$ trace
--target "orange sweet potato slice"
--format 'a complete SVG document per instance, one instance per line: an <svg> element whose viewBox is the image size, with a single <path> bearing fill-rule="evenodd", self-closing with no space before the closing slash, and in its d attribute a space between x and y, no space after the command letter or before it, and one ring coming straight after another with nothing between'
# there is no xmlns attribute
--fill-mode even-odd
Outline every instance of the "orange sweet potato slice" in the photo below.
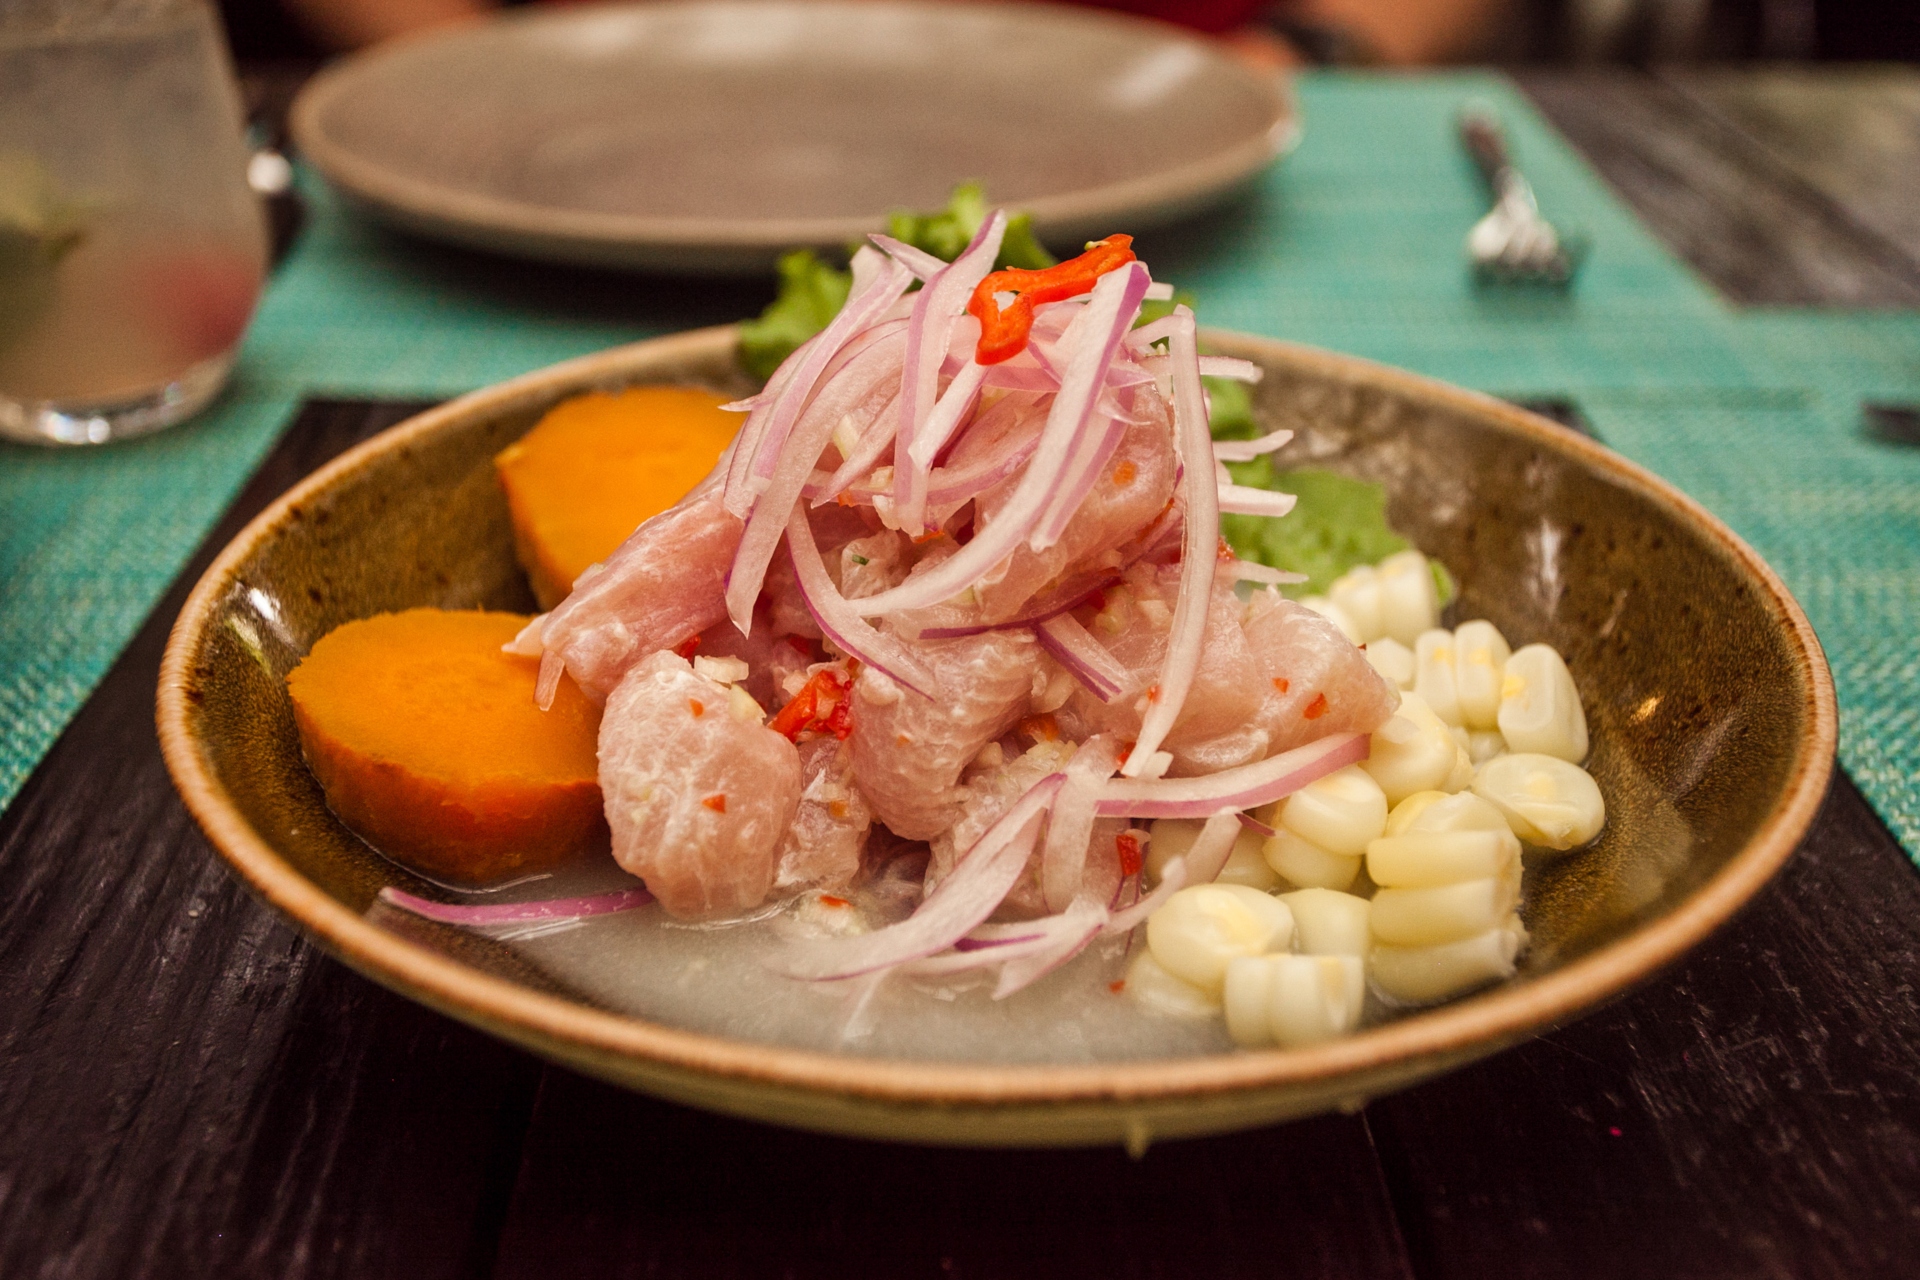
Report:
<svg viewBox="0 0 1920 1280"><path fill-rule="evenodd" d="M577 576L612 553L641 522L673 506L710 471L741 424L742 416L718 409L727 399L708 390L679 386L643 386L615 393L588 393L557 404L528 434L496 456L496 471L509 501L518 558L529 576L540 607L548 610L565 598Z"/></svg>
<svg viewBox="0 0 1920 1280"><path fill-rule="evenodd" d="M533 702L538 661L499 651L528 620L516 614L416 609L346 623L323 637L287 678L306 760L325 791L329 806L350 828L392 859L442 881L478 885L562 864L605 838L596 754L600 710L564 677L551 711L543 712Z"/></svg>

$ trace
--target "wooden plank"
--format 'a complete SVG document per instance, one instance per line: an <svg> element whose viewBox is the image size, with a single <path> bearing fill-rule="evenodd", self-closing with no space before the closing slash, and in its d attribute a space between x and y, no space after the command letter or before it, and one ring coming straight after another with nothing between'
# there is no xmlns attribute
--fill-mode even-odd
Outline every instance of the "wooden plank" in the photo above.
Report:
<svg viewBox="0 0 1920 1280"><path fill-rule="evenodd" d="M1550 71L1516 72L1515 81L1663 241L1729 299L1739 304L1856 307L1920 307L1920 263L1859 222L1772 157L1756 140L1706 111L1670 85L1638 71Z"/></svg>
<svg viewBox="0 0 1920 1280"><path fill-rule="evenodd" d="M1754 140L1772 159L1847 214L1858 227L1920 263L1920 68L1896 65L1843 67L1667 68L1659 77L1702 109Z"/></svg>
<svg viewBox="0 0 1920 1280"><path fill-rule="evenodd" d="M1670 1280L1789 1276L1800 1279L1920 1276L1920 878L1849 780L1838 778L1806 844L1780 878L1739 918L1673 971L1585 1021L1447 1078L1376 1103L1367 1112L1418 1275L1435 1278L1504 1275Z"/></svg>
<svg viewBox="0 0 1920 1280"><path fill-rule="evenodd" d="M1006 1152L928 1149L821 1137L712 1116L619 1091L555 1067L541 1090L495 1273L502 1280L553 1280L555 1276L630 1277L825 1277L1108 1277L1228 1280L1267 1276L1411 1278L1364 1125L1357 1118L1329 1116L1243 1135L1157 1145L1136 1162L1119 1150Z"/></svg>
<svg viewBox="0 0 1920 1280"><path fill-rule="evenodd" d="M0 1276L123 1277L137 1276L430 1277L484 1274L540 1067L528 1057L369 984L318 952L248 894L211 851L181 806L160 761L151 712L161 647L186 590L217 548L272 496L346 445L407 414L409 406L329 405L305 412L0 821L0 1144Z"/></svg>

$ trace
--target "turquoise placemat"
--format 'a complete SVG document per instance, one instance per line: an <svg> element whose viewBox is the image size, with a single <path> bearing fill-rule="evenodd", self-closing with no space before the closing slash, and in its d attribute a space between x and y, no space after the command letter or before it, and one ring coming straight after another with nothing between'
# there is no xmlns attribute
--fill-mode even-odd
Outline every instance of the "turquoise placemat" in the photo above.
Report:
<svg viewBox="0 0 1920 1280"><path fill-rule="evenodd" d="M1841 696L1843 763L1909 850L1920 846L1920 677L1911 638L1920 631L1920 455L1867 442L1856 428L1861 397L1920 399L1920 316L1733 312L1670 256L1506 82L1488 75L1314 75L1300 81L1306 140L1245 202L1195 227L1143 236L1139 245L1160 276L1195 290L1206 323L1316 343L1498 393L1573 394L1610 444L1679 484L1727 520L1777 567L1806 607L1827 647ZM746 315L764 301L764 287L596 278L487 261L400 240L347 213L315 189L313 223L273 283L249 338L234 393L199 423L152 440L91 454L0 451L0 802L9 799L306 394L448 395L621 341ZM1477 181L1452 140L1452 117L1466 98L1489 100L1510 123L1516 150L1550 215L1585 230L1596 246L1572 298L1475 292L1461 267L1460 241L1483 204Z"/></svg>

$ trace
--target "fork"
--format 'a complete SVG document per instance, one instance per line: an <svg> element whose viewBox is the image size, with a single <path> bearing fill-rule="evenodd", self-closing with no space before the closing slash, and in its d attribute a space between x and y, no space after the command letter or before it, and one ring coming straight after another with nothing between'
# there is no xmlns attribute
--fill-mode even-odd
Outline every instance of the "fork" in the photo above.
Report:
<svg viewBox="0 0 1920 1280"><path fill-rule="evenodd" d="M1538 283L1564 287L1570 283L1584 255L1584 246L1578 239L1562 237L1540 214L1531 186L1510 161L1503 131L1495 118L1485 110L1470 107L1460 116L1459 131L1463 144L1485 178L1494 200L1493 208L1473 226L1466 239L1467 252L1477 277L1495 283Z"/></svg>

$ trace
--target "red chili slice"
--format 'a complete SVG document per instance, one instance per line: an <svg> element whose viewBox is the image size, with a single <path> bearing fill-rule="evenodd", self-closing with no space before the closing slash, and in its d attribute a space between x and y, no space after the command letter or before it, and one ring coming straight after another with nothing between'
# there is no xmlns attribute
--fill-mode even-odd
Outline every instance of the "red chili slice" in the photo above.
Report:
<svg viewBox="0 0 1920 1280"><path fill-rule="evenodd" d="M976 362L982 365L998 364L1016 355L1027 347L1036 306L1088 293L1102 275L1135 260L1129 235L1117 234L1095 244L1079 256L1042 270L1009 268L986 275L971 296L966 310L981 323L982 333L976 348ZM1003 312L995 295L1010 292L1017 296Z"/></svg>

